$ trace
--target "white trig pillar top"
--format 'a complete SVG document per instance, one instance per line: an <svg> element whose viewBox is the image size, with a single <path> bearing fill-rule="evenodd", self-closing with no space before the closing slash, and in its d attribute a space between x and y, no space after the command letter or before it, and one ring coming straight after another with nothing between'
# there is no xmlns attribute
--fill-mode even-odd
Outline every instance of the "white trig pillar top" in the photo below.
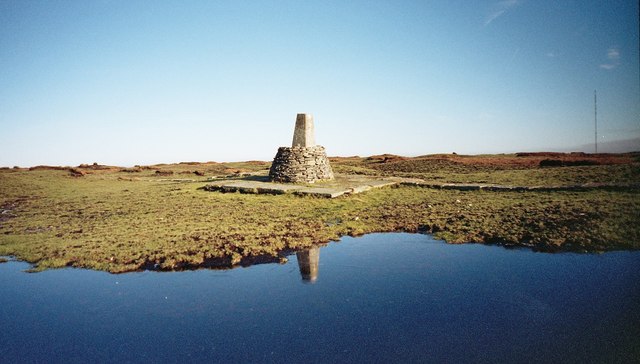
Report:
<svg viewBox="0 0 640 364"><path fill-rule="evenodd" d="M315 146L314 126L313 117L311 114L303 113L297 113L296 121L293 138L292 147L311 147Z"/></svg>

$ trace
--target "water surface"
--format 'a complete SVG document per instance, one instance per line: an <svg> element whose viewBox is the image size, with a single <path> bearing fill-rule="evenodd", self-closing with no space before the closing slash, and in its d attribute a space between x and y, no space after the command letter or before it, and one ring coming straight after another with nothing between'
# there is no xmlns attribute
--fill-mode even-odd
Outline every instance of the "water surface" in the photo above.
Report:
<svg viewBox="0 0 640 364"><path fill-rule="evenodd" d="M448 245L424 235L400 234L373 234L362 237L345 239L317 250L290 256L289 264L267 264L224 271L204 270L172 273L146 272L117 275L80 269L52 270L34 274L22 272L29 266L21 262L0 263L0 362L182 362L187 361L248 362L419 362L430 361L501 362L638 362L640 358L640 252L614 252L603 254L551 254L481 245Z"/></svg>

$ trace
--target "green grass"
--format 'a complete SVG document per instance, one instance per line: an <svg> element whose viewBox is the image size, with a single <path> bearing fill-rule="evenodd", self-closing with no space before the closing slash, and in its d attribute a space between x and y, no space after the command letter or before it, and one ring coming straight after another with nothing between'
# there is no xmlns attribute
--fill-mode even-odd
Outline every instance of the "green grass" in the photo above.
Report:
<svg viewBox="0 0 640 364"><path fill-rule="evenodd" d="M207 266L228 266L257 259L280 260L286 252L338 239L342 236L389 231L428 232L451 243L474 242L526 246L543 250L583 250L640 249L640 195L635 189L624 192L591 191L587 192L524 192L450 191L411 187L386 188L344 198L324 199L286 195L265 195L225 194L200 190L208 177L189 175L195 182L171 182L172 177L178 179L199 168L209 174L225 174L231 168L257 171L266 169L269 164L245 163L230 167L226 165L163 165L137 172L97 171L75 179L65 170L0 170L0 208L5 212L0 219L0 255L10 255L36 264L37 270L68 266L83 267L114 272L123 272L153 267L168 270ZM441 173L446 181L486 179L496 183L517 184L521 181L546 181L570 183L590 179L629 182L637 177L638 165L628 165L464 172ZM381 172L363 163L352 165L335 163L334 170L359 168L369 174ZM155 169L173 170L173 177L156 176ZM388 170L384 174L400 175L407 172ZM416 174L423 175L428 172L417 170Z"/></svg>

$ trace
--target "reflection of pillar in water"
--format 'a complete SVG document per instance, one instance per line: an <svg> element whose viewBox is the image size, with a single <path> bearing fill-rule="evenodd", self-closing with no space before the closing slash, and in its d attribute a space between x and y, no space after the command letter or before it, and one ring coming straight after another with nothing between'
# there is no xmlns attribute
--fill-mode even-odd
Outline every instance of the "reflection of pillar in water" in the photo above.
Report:
<svg viewBox="0 0 640 364"><path fill-rule="evenodd" d="M319 263L319 247L315 247L308 250L302 251L296 253L297 258L300 272L303 282L314 283L317 279L318 275Z"/></svg>

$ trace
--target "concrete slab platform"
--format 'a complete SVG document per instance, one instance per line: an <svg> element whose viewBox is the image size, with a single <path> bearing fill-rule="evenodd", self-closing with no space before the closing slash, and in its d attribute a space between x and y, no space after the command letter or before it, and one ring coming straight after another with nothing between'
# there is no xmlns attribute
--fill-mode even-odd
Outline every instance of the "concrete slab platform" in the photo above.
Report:
<svg viewBox="0 0 640 364"><path fill-rule="evenodd" d="M254 176L241 179L220 180L212 182L202 188L209 191L234 192L257 194L284 194L291 193L302 196L311 196L325 198L334 198L342 196L362 193L372 189L397 185L401 181L364 176L340 175L331 181L312 184L292 184L268 182L263 178L259 176Z"/></svg>

